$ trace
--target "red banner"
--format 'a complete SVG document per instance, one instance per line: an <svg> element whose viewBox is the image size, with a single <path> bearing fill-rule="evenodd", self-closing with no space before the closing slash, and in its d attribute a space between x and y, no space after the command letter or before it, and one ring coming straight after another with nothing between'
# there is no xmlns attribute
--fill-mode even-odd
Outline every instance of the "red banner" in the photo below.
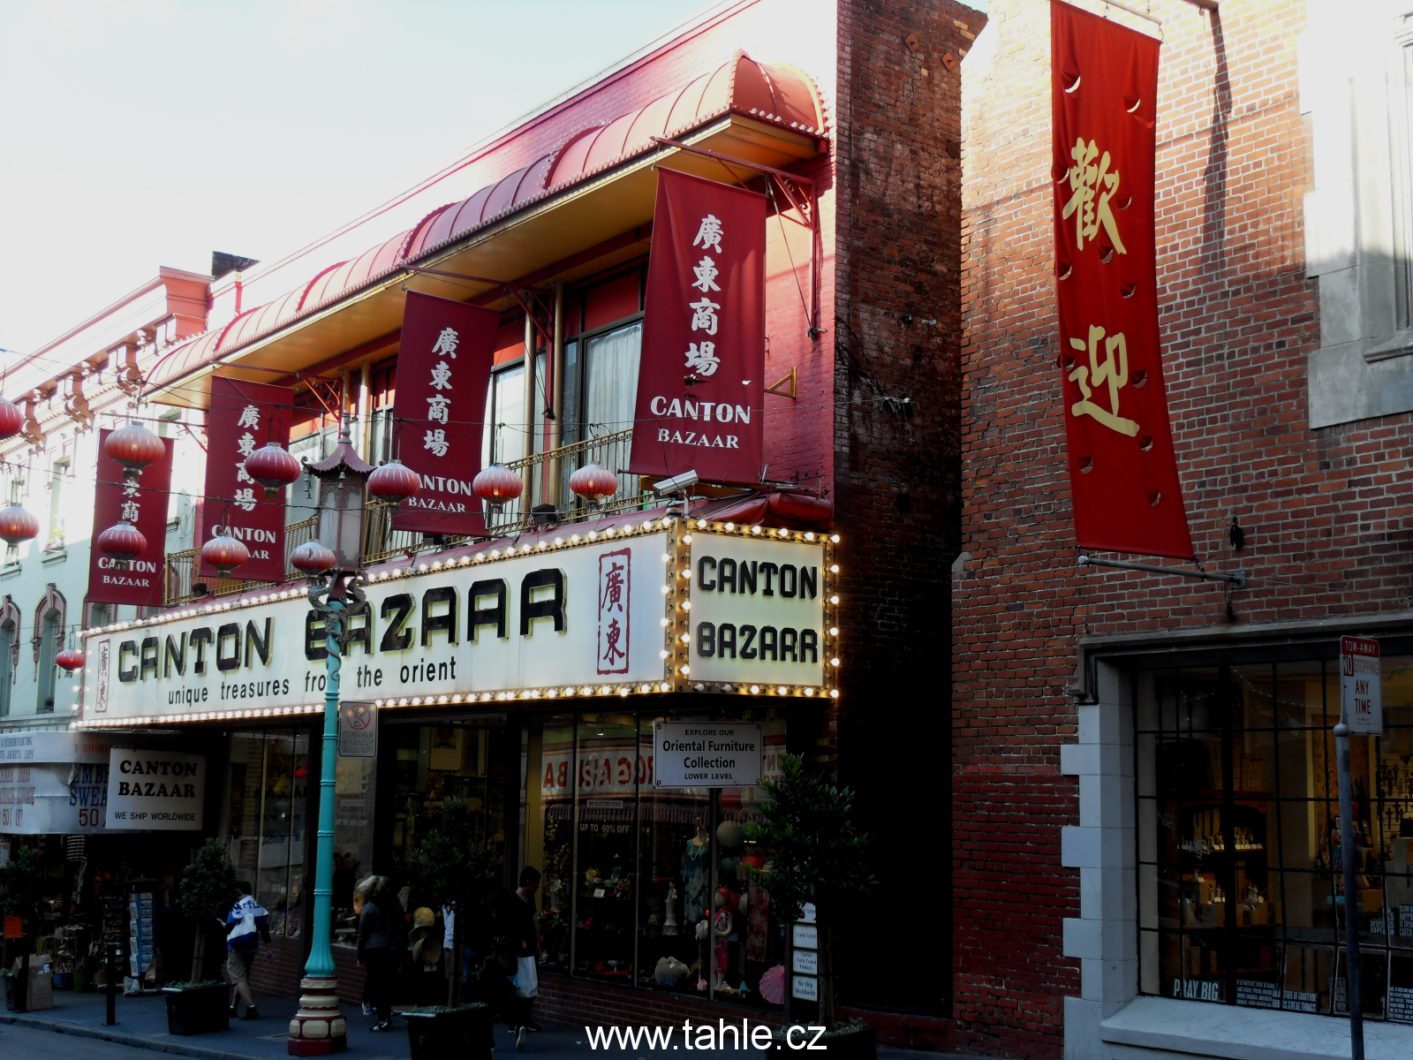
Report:
<svg viewBox="0 0 1413 1060"><path fill-rule="evenodd" d="M396 372L394 455L422 478L422 492L399 505L393 520L394 529L441 535L480 535L485 533L482 504L472 491L472 481L481 468L484 411L499 317L494 311L414 292L407 292Z"/></svg>
<svg viewBox="0 0 1413 1060"><path fill-rule="evenodd" d="M630 473L663 477L694 470L703 482L748 485L761 481L765 317L764 304L765 198L760 194L663 169L659 174L630 466Z"/></svg>
<svg viewBox="0 0 1413 1060"><path fill-rule="evenodd" d="M125 482L122 465L105 453L104 444L111 430L101 429L98 435L97 476L93 526L91 539L88 602L159 607L164 605L165 548L174 444L171 439L162 439L165 452L162 460L144 467L136 483ZM146 549L140 557L124 564L102 553L97 546L97 539L103 531L124 520L133 524L146 540Z"/></svg>
<svg viewBox="0 0 1413 1060"><path fill-rule="evenodd" d="M1161 366L1157 311L1154 218L1155 123L1159 41L1054 0L1052 4L1052 82L1056 260L1062 380L1076 536L1079 547L1191 559L1193 553L1173 451Z"/></svg>
<svg viewBox="0 0 1413 1060"><path fill-rule="evenodd" d="M283 493L269 500L243 467L247 456L270 441L288 445L294 392L288 388L217 377L211 383L210 409L207 419L207 452L202 542L223 533L242 541L250 551L250 558L226 576L203 563L199 573L206 577L222 577L282 583L286 575L285 552L286 505Z"/></svg>

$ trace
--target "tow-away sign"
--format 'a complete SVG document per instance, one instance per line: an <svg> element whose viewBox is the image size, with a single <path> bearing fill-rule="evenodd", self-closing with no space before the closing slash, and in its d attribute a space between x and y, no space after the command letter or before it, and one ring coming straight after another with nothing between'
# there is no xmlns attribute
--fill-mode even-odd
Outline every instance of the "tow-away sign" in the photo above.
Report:
<svg viewBox="0 0 1413 1060"><path fill-rule="evenodd" d="M1341 683L1343 716L1352 733L1382 735L1383 729L1381 690L1380 646L1378 641L1368 638L1343 636L1340 643Z"/></svg>

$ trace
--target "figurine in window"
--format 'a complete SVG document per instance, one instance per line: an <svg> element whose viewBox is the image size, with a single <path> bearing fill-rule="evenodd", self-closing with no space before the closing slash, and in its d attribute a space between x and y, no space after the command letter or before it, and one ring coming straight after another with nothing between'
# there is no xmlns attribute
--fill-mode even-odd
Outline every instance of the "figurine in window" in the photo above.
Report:
<svg viewBox="0 0 1413 1060"><path fill-rule="evenodd" d="M696 835L687 842L683 856L682 869L685 902L684 915L687 920L695 920L708 912L707 895L709 880L709 863L710 839L703 820L698 819L696 823Z"/></svg>

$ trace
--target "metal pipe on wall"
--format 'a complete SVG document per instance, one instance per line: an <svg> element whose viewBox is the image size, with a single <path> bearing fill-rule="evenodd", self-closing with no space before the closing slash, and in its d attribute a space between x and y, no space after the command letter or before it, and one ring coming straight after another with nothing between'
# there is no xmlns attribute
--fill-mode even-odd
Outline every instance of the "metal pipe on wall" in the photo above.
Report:
<svg viewBox="0 0 1413 1060"><path fill-rule="evenodd" d="M565 394L564 367L565 361L564 326L564 284L556 284L554 288L553 342L550 408L554 411L554 418L551 422L550 450L556 450L563 445ZM549 501L558 509L561 503L562 485L566 477L556 463L550 470L551 477Z"/></svg>
<svg viewBox="0 0 1413 1060"><path fill-rule="evenodd" d="M536 378L535 365L535 331L533 318L527 307L525 314L524 349L523 363L524 367L524 457L531 457L535 452L534 439L535 407L534 399ZM533 464L528 460L521 470L524 489L521 502L521 513L527 513L535 502L533 487Z"/></svg>
<svg viewBox="0 0 1413 1060"><path fill-rule="evenodd" d="M379 454L373 454L370 450L372 440L371 423L371 364L366 362L361 365L358 403L359 433L358 448L364 459L372 463L377 461Z"/></svg>

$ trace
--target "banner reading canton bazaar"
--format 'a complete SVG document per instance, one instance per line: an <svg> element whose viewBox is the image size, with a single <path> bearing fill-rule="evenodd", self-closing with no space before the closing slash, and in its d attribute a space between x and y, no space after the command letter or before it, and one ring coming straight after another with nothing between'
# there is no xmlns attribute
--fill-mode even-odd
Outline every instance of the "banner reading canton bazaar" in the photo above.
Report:
<svg viewBox="0 0 1413 1060"><path fill-rule="evenodd" d="M244 461L252 452L272 441L284 446L288 444L294 393L288 388L217 377L212 380L210 409L207 424L207 457L202 542L223 533L242 541L250 551L250 558L227 575L203 564L199 573L203 576L282 582L286 574L284 541L286 512L284 492L269 500L244 468Z"/></svg>
<svg viewBox="0 0 1413 1060"><path fill-rule="evenodd" d="M410 291L406 299L396 374L394 456L421 477L421 493L399 504L392 523L395 529L441 535L482 535L485 531L481 501L473 494L472 481L481 468L484 409L499 317L494 311Z"/></svg>
<svg viewBox="0 0 1413 1060"><path fill-rule="evenodd" d="M1052 3L1052 86L1056 261L1062 382L1077 544L1084 548L1183 558L1194 557L1174 457L1161 366L1157 311L1154 212L1155 129L1158 41L1057 1Z"/></svg>
<svg viewBox="0 0 1413 1060"><path fill-rule="evenodd" d="M765 198L760 194L663 169L659 173L630 466L631 473L664 477L694 470L704 482L745 485L760 482L762 468L762 423L765 322L764 304Z"/></svg>
<svg viewBox="0 0 1413 1060"><path fill-rule="evenodd" d="M146 539L146 548L141 556L125 563L108 556L95 546L90 551L88 602L161 607L164 603L165 546L173 454L173 441L163 437L164 454L161 460L143 468L136 482L125 482L122 465L105 453L104 446L111 429L101 429L98 438L97 478L91 541L95 542L103 531L121 521L131 522Z"/></svg>

